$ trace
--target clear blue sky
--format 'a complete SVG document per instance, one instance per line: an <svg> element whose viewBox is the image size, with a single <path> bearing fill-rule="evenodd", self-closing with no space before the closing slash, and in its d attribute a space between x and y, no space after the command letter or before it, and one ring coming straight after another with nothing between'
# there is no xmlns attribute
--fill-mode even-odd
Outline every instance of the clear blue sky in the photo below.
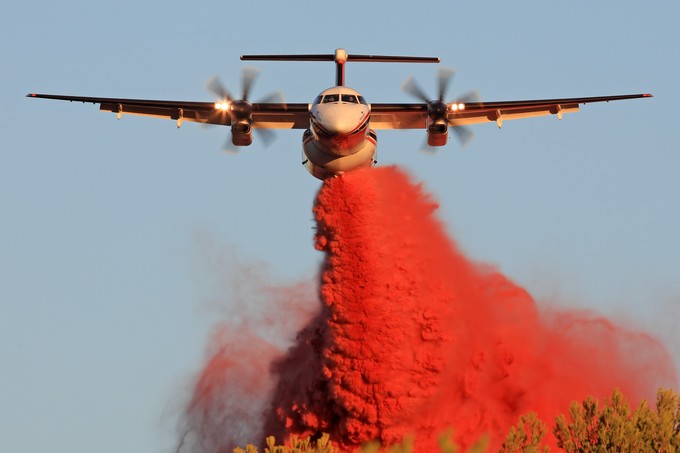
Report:
<svg viewBox="0 0 680 453"><path fill-rule="evenodd" d="M464 150L453 143L434 157L416 152L425 137L420 131L387 131L379 134L379 162L404 165L441 202L441 218L464 249L475 259L493 263L542 300L594 310L661 335L676 360L680 360L680 243L676 235L680 228L680 137L676 118L680 101L679 2L604 1L475 3L429 2L430 11L414 2L397 1L384 8L365 1L323 2L28 1L3 4L0 20L1 77L0 100L0 418L3 451L169 452L175 444L175 427L187 387L201 363L207 334L223 313L209 307L224 296L220 285L230 277L212 263L238 256L241 262L267 267L275 282L314 281L321 255L312 248L311 206L319 184L299 165L301 131L282 131L272 148L255 145L236 156L219 152L228 130L186 124L178 131L172 121L100 113L95 106L23 98L29 92L187 100L213 100L203 83L216 72L237 92L242 53L321 53L344 47L351 53L432 55L458 70L452 93L477 89L489 101L652 92L655 98L589 106L559 122L555 117L506 122L500 131L492 124L474 126L475 138ZM334 82L334 67L323 63L262 63L254 98L281 88L290 102L308 102ZM412 74L432 93L436 66L349 64L346 82L372 102L410 102L399 87Z"/></svg>

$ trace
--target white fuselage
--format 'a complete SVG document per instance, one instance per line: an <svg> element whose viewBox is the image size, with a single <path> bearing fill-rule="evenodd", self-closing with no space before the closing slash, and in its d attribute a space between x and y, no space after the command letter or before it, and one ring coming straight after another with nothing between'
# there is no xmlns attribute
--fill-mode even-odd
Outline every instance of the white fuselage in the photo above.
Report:
<svg viewBox="0 0 680 453"><path fill-rule="evenodd" d="M310 128L303 134L303 163L311 174L320 179L336 176L355 169L374 165L377 140L375 133L369 127L371 107L357 91L344 86L336 86L323 91L312 104L310 110Z"/></svg>

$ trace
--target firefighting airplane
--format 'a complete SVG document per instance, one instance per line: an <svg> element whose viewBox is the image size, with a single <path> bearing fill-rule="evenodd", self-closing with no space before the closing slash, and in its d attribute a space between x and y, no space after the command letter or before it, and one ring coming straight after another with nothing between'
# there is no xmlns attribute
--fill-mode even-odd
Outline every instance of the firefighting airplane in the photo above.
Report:
<svg viewBox="0 0 680 453"><path fill-rule="evenodd" d="M369 104L359 92L345 86L345 63L351 62L439 63L439 57L386 56L349 54L343 49L337 49L334 54L274 55L243 55L240 60L279 61L333 61L336 66L336 85L320 93L311 104L276 102L277 96L271 96L264 102L250 102L249 95L257 70L246 68L243 75L243 93L241 99L234 98L215 77L208 82L208 88L220 97L219 102L194 102L86 97L28 93L27 97L54 99L99 104L100 110L114 112L119 119L124 114L158 117L175 120L178 128L186 121L230 126L232 145L239 147L251 145L253 131L260 132L264 143L271 139L271 129L304 129L302 140L303 164L312 175L320 179L336 176L360 168L373 166L376 162L377 135L374 130L387 129L424 129L427 134L427 144L431 147L441 147L447 143L449 128L455 133L463 144L473 136L466 125L494 121L500 129L504 121L535 116L555 115L561 120L563 114L578 111L580 104L638 98L651 97L650 93L612 96L492 102L481 102L473 93L451 102L445 102L446 90L453 74L451 70L440 70L438 78L438 96L432 100L411 78L401 88L421 101L420 103L387 103Z"/></svg>

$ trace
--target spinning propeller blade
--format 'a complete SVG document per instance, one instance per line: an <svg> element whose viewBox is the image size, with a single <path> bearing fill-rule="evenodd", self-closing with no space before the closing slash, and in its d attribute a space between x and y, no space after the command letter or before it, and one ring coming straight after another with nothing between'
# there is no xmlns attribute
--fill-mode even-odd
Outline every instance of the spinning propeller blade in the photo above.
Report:
<svg viewBox="0 0 680 453"><path fill-rule="evenodd" d="M244 67L242 71L241 78L242 95L241 99L235 99L217 75L212 76L205 84L206 89L218 97L221 102L230 103L229 109L230 115L243 115L252 122L252 107L249 100L254 83L260 72L259 69L251 67ZM255 128L255 131L262 141L265 147L270 145L275 138L275 133L267 129ZM274 103L285 104L285 100L282 92L274 92L262 99L259 103ZM223 150L230 153L236 153L238 148L233 145L230 138Z"/></svg>
<svg viewBox="0 0 680 453"><path fill-rule="evenodd" d="M478 102L479 94L475 91L469 92L452 102L445 103L446 94L453 78L455 74L454 70L447 68L440 68L437 75L437 99L432 99L426 94L415 81L413 77L409 77L402 86L403 91L411 95L415 98L428 104L428 115L433 119L438 121L445 120L448 126L451 128L462 145L466 144L472 139L474 134L468 127L460 125L456 125L454 120L448 119L447 112L451 106L457 107L458 105L470 102ZM432 152L434 147L428 147L428 152Z"/></svg>

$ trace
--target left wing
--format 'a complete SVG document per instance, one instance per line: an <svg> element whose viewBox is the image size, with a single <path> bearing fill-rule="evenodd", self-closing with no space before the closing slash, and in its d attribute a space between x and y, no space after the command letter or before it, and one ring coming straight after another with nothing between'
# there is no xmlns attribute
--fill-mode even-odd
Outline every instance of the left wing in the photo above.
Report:
<svg viewBox="0 0 680 453"><path fill-rule="evenodd" d="M579 105L598 102L605 102L629 99L652 97L652 94L631 94L629 95L536 100L507 101L497 102L474 102L462 104L449 104L449 109L446 115L450 125L459 126L487 122L496 122L500 128L503 121L537 116L556 115L561 119L563 113L575 112L579 110ZM371 128L376 129L425 129L429 105L424 103L418 104L371 104Z"/></svg>
<svg viewBox="0 0 680 453"><path fill-rule="evenodd" d="M176 120L179 127L183 121L230 126L232 117L229 111L219 108L215 102L204 102L152 100L108 98L39 94L30 93L27 97L62 100L66 101L99 104L100 111L107 111L117 113L119 119L122 114L128 114L163 118ZM309 104L256 103L252 103L253 128L305 129L309 127Z"/></svg>

